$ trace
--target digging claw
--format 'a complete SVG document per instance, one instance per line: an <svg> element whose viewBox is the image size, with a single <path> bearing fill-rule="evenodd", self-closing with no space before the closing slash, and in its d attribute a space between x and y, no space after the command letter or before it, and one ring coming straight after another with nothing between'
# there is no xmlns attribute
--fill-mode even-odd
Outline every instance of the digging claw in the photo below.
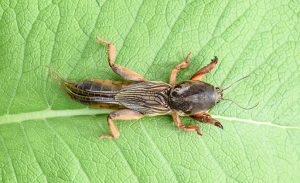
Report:
<svg viewBox="0 0 300 183"><path fill-rule="evenodd" d="M220 122L216 122L215 125L216 126L222 129L223 131L223 126Z"/></svg>
<svg viewBox="0 0 300 183"><path fill-rule="evenodd" d="M212 59L211 58L211 63L217 64L218 63L218 59L217 56L213 56L215 57Z"/></svg>

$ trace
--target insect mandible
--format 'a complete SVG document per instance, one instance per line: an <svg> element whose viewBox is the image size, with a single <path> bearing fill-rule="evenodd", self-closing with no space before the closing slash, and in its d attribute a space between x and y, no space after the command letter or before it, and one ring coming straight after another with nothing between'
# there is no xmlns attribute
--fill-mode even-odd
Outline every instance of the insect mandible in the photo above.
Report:
<svg viewBox="0 0 300 183"><path fill-rule="evenodd" d="M211 124L223 129L222 124L208 113L209 110L223 99L223 89L202 81L202 78L208 73L217 65L218 61L217 57L214 57L209 64L199 70L188 80L176 84L176 76L179 71L189 66L190 52L181 63L175 66L171 72L169 83L158 81L149 81L135 72L114 63L115 59L115 45L98 37L95 39L107 47L107 57L109 65L113 71L128 81L123 82L107 80L87 80L80 82L74 82L61 78L61 83L64 89L71 98L79 102L94 108L108 108L115 109L107 116L107 121L111 134L98 136L101 138L118 138L120 133L113 120L130 120L143 118L144 116L171 115L176 126L181 129L186 131L195 132L199 135L202 135L198 125L184 125L180 120L180 116L188 116L200 122Z"/></svg>

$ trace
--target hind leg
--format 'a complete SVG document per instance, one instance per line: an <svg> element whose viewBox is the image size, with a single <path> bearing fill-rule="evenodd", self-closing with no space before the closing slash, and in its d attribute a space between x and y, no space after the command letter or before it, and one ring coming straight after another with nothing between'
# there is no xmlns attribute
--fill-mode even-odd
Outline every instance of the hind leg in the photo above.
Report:
<svg viewBox="0 0 300 183"><path fill-rule="evenodd" d="M101 43L107 46L108 61L110 66L115 73L116 73L125 79L131 81L143 81L145 80L144 77L141 76L135 72L130 70L130 69L120 66L114 63L115 59L115 48L114 44L104 40L98 37L96 37L96 40Z"/></svg>
<svg viewBox="0 0 300 183"><path fill-rule="evenodd" d="M139 119L143 117L144 115L136 111L131 110L127 109L123 109L123 110L114 111L110 113L107 119L107 122L111 132L111 135L103 135L98 137L101 138L118 138L120 135L120 133L118 129L114 123L113 120L126 120Z"/></svg>

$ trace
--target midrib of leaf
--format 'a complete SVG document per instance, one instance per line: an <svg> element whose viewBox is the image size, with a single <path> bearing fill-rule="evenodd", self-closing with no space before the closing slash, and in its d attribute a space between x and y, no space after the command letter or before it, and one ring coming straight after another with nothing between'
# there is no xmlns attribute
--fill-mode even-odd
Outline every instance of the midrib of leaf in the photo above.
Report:
<svg viewBox="0 0 300 183"><path fill-rule="evenodd" d="M15 114L9 114L0 116L0 125L6 124L19 122L31 120L46 119L50 118L65 117L74 116L89 115L106 114L110 112L112 110L98 110L86 108L82 109L70 110L57 110L47 109L39 111L34 112L30 112Z"/></svg>
<svg viewBox="0 0 300 183"><path fill-rule="evenodd" d="M270 126L278 128L289 129L296 129L300 130L300 127L298 126L290 126L280 125L273 122L263 121L257 121L250 119L246 119L234 117L221 116L217 115L213 115L213 117L217 119L221 119L235 122L247 123L251 124L260 125Z"/></svg>
<svg viewBox="0 0 300 183"><path fill-rule="evenodd" d="M57 110L47 109L39 111L34 112L30 112L15 114L8 114L0 116L0 125L15 123L32 120L45 119L51 118L66 117L76 116L89 115L94 115L107 114L112 111L108 109L97 110L99 109L82 108L84 109L61 110ZM256 125L262 125L267 126L284 129L295 129L300 130L300 126L290 126L280 125L277 123L272 122L268 121L258 121L251 119L247 119L235 117L216 115L212 115L214 118L228 121L244 123Z"/></svg>

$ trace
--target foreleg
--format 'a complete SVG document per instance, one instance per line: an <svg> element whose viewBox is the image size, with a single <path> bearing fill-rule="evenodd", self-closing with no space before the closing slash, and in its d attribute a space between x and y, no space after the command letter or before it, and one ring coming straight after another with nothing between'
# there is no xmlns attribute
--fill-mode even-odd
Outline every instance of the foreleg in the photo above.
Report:
<svg viewBox="0 0 300 183"><path fill-rule="evenodd" d="M222 129L223 129L223 127L221 123L217 120L215 119L209 114L205 112L202 112L189 116L196 120L204 123L208 123L216 126Z"/></svg>
<svg viewBox="0 0 300 183"><path fill-rule="evenodd" d="M211 60L210 64L209 64L206 66L197 71L190 79L193 80L201 80L205 75L206 74L210 72L217 64L218 63L218 59L215 55L214 59Z"/></svg>

